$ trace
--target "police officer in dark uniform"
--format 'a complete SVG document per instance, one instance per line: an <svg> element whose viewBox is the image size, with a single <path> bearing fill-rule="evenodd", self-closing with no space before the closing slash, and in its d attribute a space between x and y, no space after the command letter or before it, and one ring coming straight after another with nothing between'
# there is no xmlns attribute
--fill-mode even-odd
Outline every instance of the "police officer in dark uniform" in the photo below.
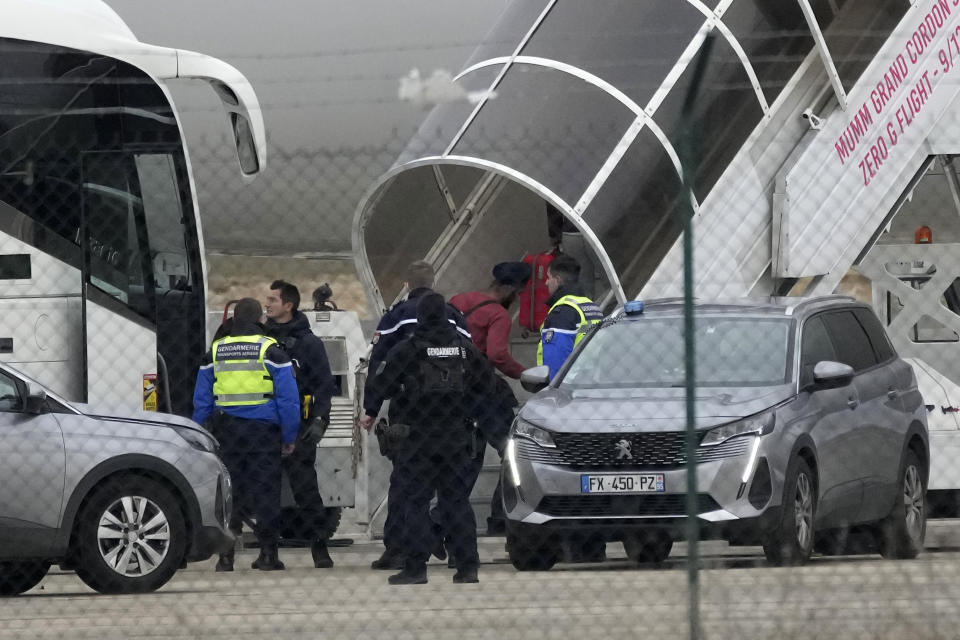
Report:
<svg viewBox="0 0 960 640"><path fill-rule="evenodd" d="M472 465L478 443L476 424L487 420L491 397L496 384L491 366L467 337L463 336L449 320L447 306L442 296L431 292L418 297L416 328L411 336L390 350L373 377L373 385L379 397L390 399L391 429L402 432L394 459L396 479L403 495L403 530L399 540L406 559L403 570L389 579L390 584L422 584L427 582L426 564L436 540L428 508L434 492L445 507L445 524L457 570L452 581L456 583L477 582L478 555L475 518L469 500Z"/></svg>
<svg viewBox="0 0 960 640"><path fill-rule="evenodd" d="M431 265L424 261L415 261L408 266L404 283L408 291L406 298L389 309L380 320L374 335L363 399L364 414L359 421L361 427L370 431L384 399L374 381L379 366L391 349L413 333L417 325L416 309L420 298L432 292L435 274ZM400 485L396 480L397 467L395 463L389 481L387 512L383 539L385 550L381 556L370 565L375 569L398 569L403 567L403 555L398 541L404 527L402 520L402 506L403 498ZM446 305L446 315L447 321L466 337L470 336L460 312L451 305Z"/></svg>
<svg viewBox="0 0 960 640"><path fill-rule="evenodd" d="M296 286L282 280L271 282L266 301L266 334L273 338L294 362L301 407L300 437L294 453L284 459L283 464L297 508L295 528L304 530L311 538L311 553L315 568L330 568L334 565L327 548L327 541L332 533L329 529L327 519L328 510L324 506L318 484L316 467L317 445L329 422L334 382L324 344L311 330L307 317L299 311L300 295Z"/></svg>
<svg viewBox="0 0 960 640"><path fill-rule="evenodd" d="M272 338L267 337L258 322L263 312L258 301L245 297L237 303L229 335L214 341L198 374L194 395L194 421L203 424L208 422L221 443L221 455L233 481L234 505L230 528L239 537L241 530L241 514L256 515L255 531L260 545L260 554L251 568L265 570L280 570L285 568L278 557L277 522L280 500L281 457L293 453L300 424L298 395L290 360ZM233 571L233 551L220 555L216 571Z"/></svg>
<svg viewBox="0 0 960 640"><path fill-rule="evenodd" d="M576 259L566 255L561 255L548 264L546 285L551 294L547 301L549 311L541 330L541 339L538 347L537 364L550 366L549 378L553 379L572 352L592 326L602 321L603 313L595 303L584 295L579 280L581 268Z"/></svg>
<svg viewBox="0 0 960 640"><path fill-rule="evenodd" d="M546 282L550 295L547 301L549 312L543 323L536 364L549 366L549 376L552 381L573 351L593 326L603 321L603 313L591 299L585 296L579 281L581 268L576 259L568 255L560 255L548 265ZM605 544L601 538L583 548L573 559L594 562L605 561Z"/></svg>

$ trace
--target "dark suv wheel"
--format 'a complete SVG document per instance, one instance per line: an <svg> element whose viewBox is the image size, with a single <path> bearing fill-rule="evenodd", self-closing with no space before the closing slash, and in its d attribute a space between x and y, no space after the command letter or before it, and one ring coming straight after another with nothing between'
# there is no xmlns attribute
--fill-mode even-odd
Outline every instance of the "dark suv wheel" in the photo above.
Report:
<svg viewBox="0 0 960 640"><path fill-rule="evenodd" d="M925 470L915 452L908 450L905 456L899 476L898 495L891 513L880 525L880 552L885 558L904 559L915 558L923 548L926 526L926 489L924 481Z"/></svg>
<svg viewBox="0 0 960 640"><path fill-rule="evenodd" d="M165 486L151 479L135 476L125 476L111 479L94 491L81 512L76 542L78 551L77 574L90 587L101 593L140 593L153 591L165 584L182 564L186 549L186 526L177 499Z"/></svg>
<svg viewBox="0 0 960 640"><path fill-rule="evenodd" d="M547 540L535 540L529 537L518 535L508 530L506 543L509 557L514 567L520 571L546 571L552 568L561 558L561 549L558 543Z"/></svg>
<svg viewBox="0 0 960 640"><path fill-rule="evenodd" d="M23 561L8 561L0 562L0 596L14 596L26 592L38 584L47 573L51 563L39 560L27 560Z"/></svg>
<svg viewBox="0 0 960 640"><path fill-rule="evenodd" d="M658 564L666 560L672 550L673 542L667 533L659 532L644 531L634 534L627 535L623 539L624 548L629 559L636 563L649 563Z"/></svg>
<svg viewBox="0 0 960 640"><path fill-rule="evenodd" d="M817 502L816 480L807 462L800 458L795 458L789 465L784 484L781 519L778 525L769 535L763 544L764 553L770 563L776 565L801 565L808 561L813 550L815 521Z"/></svg>

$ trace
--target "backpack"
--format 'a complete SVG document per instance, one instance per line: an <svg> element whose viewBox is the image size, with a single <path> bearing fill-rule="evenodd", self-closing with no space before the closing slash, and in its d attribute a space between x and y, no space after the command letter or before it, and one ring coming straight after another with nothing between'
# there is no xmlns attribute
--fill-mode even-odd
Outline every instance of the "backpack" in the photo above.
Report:
<svg viewBox="0 0 960 640"><path fill-rule="evenodd" d="M520 307L518 321L521 326L531 331L539 331L548 313L547 301L550 295L546 282L548 266L557 255L553 252L526 255L522 260L531 265L531 277L524 289L519 295Z"/></svg>

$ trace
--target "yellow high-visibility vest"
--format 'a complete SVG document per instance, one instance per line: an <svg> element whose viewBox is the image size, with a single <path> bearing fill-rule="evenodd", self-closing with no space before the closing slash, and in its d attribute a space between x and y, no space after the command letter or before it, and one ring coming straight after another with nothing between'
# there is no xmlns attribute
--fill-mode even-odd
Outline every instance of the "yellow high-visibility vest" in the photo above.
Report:
<svg viewBox="0 0 960 640"><path fill-rule="evenodd" d="M551 312L559 306L566 305L573 307L579 315L580 320L575 331L574 344L574 348L581 342L583 338L592 326L602 321L602 313L594 302L590 299L584 296L564 295L551 306L548 312L548 317ZM543 364L543 339L538 343L537 360L538 366ZM588 319L583 307L589 305L590 307L591 316L597 316ZM559 331L556 329L549 328L545 329L541 329L541 333L544 331Z"/></svg>
<svg viewBox="0 0 960 640"><path fill-rule="evenodd" d="M274 389L273 380L265 364L265 353L270 346L277 344L274 339L261 335L229 336L214 342L211 348L215 381L213 387L216 407L239 406L253 406L267 403L273 397Z"/></svg>

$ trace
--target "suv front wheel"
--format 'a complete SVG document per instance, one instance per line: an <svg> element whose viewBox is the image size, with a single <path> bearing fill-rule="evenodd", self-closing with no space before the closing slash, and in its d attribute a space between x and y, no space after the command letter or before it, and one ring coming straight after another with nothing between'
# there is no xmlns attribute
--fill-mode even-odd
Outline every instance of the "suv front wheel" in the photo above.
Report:
<svg viewBox="0 0 960 640"><path fill-rule="evenodd" d="M817 503L816 482L813 473L806 461L801 458L795 458L789 466L784 485L784 494L780 521L763 544L764 553L770 563L776 565L802 565L809 559L812 552L814 539L814 526Z"/></svg>
<svg viewBox="0 0 960 640"><path fill-rule="evenodd" d="M561 551L560 546L550 541L536 540L513 533L508 530L506 544L509 557L513 566L520 571L546 571L552 568L561 558Z"/></svg>
<svg viewBox="0 0 960 640"><path fill-rule="evenodd" d="M93 493L81 513L77 535L78 560L76 572L88 586L101 593L142 593L154 591L166 583L182 564L186 550L186 526L178 502L169 489L153 480L136 475L110 479Z"/></svg>
<svg viewBox="0 0 960 640"><path fill-rule="evenodd" d="M916 557L922 549L925 536L926 522L926 488L924 484L924 469L916 453L908 449L900 472L897 495L893 509L890 514L880 525L880 551L884 558L911 559Z"/></svg>
<svg viewBox="0 0 960 640"><path fill-rule="evenodd" d="M645 531L625 536L622 541L626 554L631 561L640 564L648 563L659 564L666 560L672 549L673 541L666 533Z"/></svg>

